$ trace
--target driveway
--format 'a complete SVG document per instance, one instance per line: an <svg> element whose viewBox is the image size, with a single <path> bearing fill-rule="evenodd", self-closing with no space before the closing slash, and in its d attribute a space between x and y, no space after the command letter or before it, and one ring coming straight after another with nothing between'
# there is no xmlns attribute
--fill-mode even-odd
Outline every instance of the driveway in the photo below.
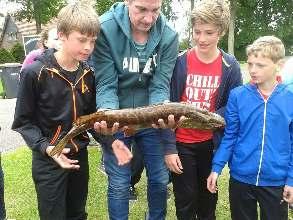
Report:
<svg viewBox="0 0 293 220"><path fill-rule="evenodd" d="M0 151L3 152L13 150L17 148L18 147L26 145L20 134L11 130L11 126L13 121L15 106L16 100L15 98L13 99L0 99L0 124L1 128L0 135Z"/></svg>

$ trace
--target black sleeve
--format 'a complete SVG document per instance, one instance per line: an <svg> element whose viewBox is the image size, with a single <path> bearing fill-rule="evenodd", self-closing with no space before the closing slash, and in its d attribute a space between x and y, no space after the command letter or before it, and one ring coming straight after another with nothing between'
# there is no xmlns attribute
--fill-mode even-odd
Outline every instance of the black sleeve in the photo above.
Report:
<svg viewBox="0 0 293 220"><path fill-rule="evenodd" d="M42 132L38 126L35 119L38 94L37 83L37 75L31 68L27 68L21 73L22 77L19 85L17 99L15 110L14 120L12 125L12 129L20 133L28 146L33 150L39 151L45 154L46 149L50 144L48 139L43 136Z"/></svg>

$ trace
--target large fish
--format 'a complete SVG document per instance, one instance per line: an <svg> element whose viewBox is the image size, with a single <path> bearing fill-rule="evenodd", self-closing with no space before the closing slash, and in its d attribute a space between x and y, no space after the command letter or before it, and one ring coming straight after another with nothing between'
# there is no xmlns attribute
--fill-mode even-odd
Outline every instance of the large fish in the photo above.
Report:
<svg viewBox="0 0 293 220"><path fill-rule="evenodd" d="M168 116L172 114L177 121L182 116L186 117L179 126L182 128L193 128L205 130L213 130L225 126L225 121L220 115L198 108L191 104L185 103L170 102L168 103L160 104L143 107L114 110L99 111L91 114L79 117L76 121L74 121L72 129L63 137L51 151L50 156L61 153L62 150L71 139L89 129L93 128L95 122L103 121L107 122L108 127L112 127L115 122L118 122L120 127L129 126L136 129L145 128L149 128L153 123L157 123L158 119L168 120Z"/></svg>

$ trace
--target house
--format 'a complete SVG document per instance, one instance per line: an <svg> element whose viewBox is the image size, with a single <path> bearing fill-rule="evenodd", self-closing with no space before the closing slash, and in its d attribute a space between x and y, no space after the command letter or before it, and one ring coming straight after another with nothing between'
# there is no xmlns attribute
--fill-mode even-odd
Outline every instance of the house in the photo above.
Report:
<svg viewBox="0 0 293 220"><path fill-rule="evenodd" d="M31 50L36 49L36 45L39 38L39 36L37 33L36 25L34 20L33 20L29 22L27 20L19 21L9 14L5 16L0 14L0 48L11 49L16 43L20 43L24 45L24 49L26 54L31 51ZM49 26L55 22L56 22L56 18L53 18L48 24L44 25L42 25L42 28Z"/></svg>
<svg viewBox="0 0 293 220"><path fill-rule="evenodd" d="M32 35L36 35L37 31L36 30L36 26L34 21L29 22L25 21L17 21L9 14L5 15L7 16L1 16L2 20L0 28L0 47L3 48L9 49L15 45L18 42L22 44L23 42L23 36Z"/></svg>

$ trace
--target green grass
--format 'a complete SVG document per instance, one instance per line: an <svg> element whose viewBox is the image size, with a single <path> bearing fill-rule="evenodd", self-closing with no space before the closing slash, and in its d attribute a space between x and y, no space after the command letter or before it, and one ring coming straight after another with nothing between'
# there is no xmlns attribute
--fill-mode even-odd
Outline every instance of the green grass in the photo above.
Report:
<svg viewBox="0 0 293 220"><path fill-rule="evenodd" d="M22 147L15 151L2 154L2 164L5 175L5 200L7 211L7 216L9 219L24 220L37 220L38 217L35 191L31 176L31 155L30 150L26 147ZM104 220L108 219L107 212L107 204L106 200L107 186L107 177L97 170L101 156L100 151L96 148L89 148L90 172L90 177L88 201L87 205L88 217L89 220ZM228 200L228 170L225 169L219 181L219 198L217 208L217 220L226 220L230 219L229 205ZM144 220L144 214L147 208L146 197L146 178L144 177L138 185L138 201L130 204L130 220ZM174 199L173 195L168 201L168 211L167 220L176 220L175 214ZM290 219L293 220L293 213L290 213Z"/></svg>

